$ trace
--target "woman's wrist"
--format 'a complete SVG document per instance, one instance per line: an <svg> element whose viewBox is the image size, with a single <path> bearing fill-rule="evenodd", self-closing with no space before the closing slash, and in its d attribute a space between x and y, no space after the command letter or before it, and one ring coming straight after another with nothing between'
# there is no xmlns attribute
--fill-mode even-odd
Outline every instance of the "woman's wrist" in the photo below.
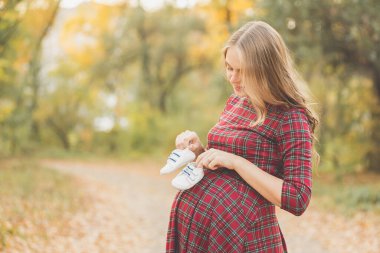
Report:
<svg viewBox="0 0 380 253"><path fill-rule="evenodd" d="M204 152L205 152L205 150L203 146L200 146L200 147L193 151L195 153L196 157L197 157Z"/></svg>
<svg viewBox="0 0 380 253"><path fill-rule="evenodd" d="M246 165L244 165L247 160L245 158L238 156L237 155L235 159L232 159L232 164L231 168L237 172L242 168L245 166Z"/></svg>

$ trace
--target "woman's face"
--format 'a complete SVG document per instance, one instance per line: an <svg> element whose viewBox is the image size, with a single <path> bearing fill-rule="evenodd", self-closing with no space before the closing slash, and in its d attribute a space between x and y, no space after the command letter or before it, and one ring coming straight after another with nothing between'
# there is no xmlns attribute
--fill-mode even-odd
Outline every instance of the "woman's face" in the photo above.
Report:
<svg viewBox="0 0 380 253"><path fill-rule="evenodd" d="M239 96L245 96L246 94L244 91L244 87L242 86L241 77L241 65L237 49L234 47L229 47L227 51L225 59L226 72L228 80L231 84L233 88L235 94Z"/></svg>

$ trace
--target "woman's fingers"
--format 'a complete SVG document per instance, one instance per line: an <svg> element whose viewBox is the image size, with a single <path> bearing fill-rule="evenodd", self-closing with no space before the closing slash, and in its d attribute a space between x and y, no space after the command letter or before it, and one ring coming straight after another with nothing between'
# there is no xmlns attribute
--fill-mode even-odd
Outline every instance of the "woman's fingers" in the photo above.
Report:
<svg viewBox="0 0 380 253"><path fill-rule="evenodd" d="M209 169L214 170L218 168L219 167L218 160L219 159L215 158L208 164Z"/></svg>
<svg viewBox="0 0 380 253"><path fill-rule="evenodd" d="M196 161L195 161L197 165L200 165L201 162L206 155L207 157L207 152L208 151L204 152L197 157Z"/></svg>
<svg viewBox="0 0 380 253"><path fill-rule="evenodd" d="M183 139L183 144L185 147L186 148L190 148L188 147L192 144L193 140L190 138L188 137Z"/></svg>
<svg viewBox="0 0 380 253"><path fill-rule="evenodd" d="M177 136L175 142L177 148L182 149L183 145L182 139L183 139L181 134L180 134L178 135Z"/></svg>
<svg viewBox="0 0 380 253"><path fill-rule="evenodd" d="M185 149L186 148L184 144L182 143L180 143L176 145L176 148L179 149Z"/></svg>
<svg viewBox="0 0 380 253"><path fill-rule="evenodd" d="M197 167L203 167L210 168L210 164L215 160L216 156L217 155L215 150L213 149L209 149L211 150L206 151L198 156L197 160L196 161Z"/></svg>
<svg viewBox="0 0 380 253"><path fill-rule="evenodd" d="M183 132L176 137L176 142L175 140L176 146L177 148L182 149L188 148L191 144L198 142L200 142L199 139L199 138L196 133L192 131L187 130Z"/></svg>
<svg viewBox="0 0 380 253"><path fill-rule="evenodd" d="M175 140L176 146L177 148L182 149L186 148L185 138L186 136L184 133L184 132L180 134L176 137L176 142Z"/></svg>
<svg viewBox="0 0 380 253"><path fill-rule="evenodd" d="M182 149L186 148L186 147L183 135L182 136L181 134L177 136L176 141L176 147L180 149Z"/></svg>

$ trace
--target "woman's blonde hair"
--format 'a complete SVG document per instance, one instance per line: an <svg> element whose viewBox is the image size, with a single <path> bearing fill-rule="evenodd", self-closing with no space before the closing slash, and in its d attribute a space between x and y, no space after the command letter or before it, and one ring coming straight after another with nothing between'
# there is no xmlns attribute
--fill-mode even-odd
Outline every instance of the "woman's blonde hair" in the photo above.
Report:
<svg viewBox="0 0 380 253"><path fill-rule="evenodd" d="M279 33L267 23L260 21L253 21L247 23L234 33L227 42L226 46L223 51L225 58L229 48L234 47L238 52L241 64L241 81L245 91L257 113L257 119L253 125L257 125L264 122L267 112L266 104L280 106L301 108L305 110L308 121L312 130L313 142L317 140L314 133L319 123L318 115L311 106L311 98L309 90L306 84L300 77L293 65L289 51ZM314 154L318 162L318 155L314 150Z"/></svg>

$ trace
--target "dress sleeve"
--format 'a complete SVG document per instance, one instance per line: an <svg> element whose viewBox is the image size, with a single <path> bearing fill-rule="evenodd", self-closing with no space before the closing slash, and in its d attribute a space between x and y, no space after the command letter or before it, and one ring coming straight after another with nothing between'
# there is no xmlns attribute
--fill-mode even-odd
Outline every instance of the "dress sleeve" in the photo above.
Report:
<svg viewBox="0 0 380 253"><path fill-rule="evenodd" d="M281 199L281 208L297 216L301 215L306 209L310 201L311 196L312 178L312 137L310 127L306 116L304 112L299 110L292 110L285 115L285 118L280 127L279 132L279 147L282 154L283 164L283 181Z"/></svg>

